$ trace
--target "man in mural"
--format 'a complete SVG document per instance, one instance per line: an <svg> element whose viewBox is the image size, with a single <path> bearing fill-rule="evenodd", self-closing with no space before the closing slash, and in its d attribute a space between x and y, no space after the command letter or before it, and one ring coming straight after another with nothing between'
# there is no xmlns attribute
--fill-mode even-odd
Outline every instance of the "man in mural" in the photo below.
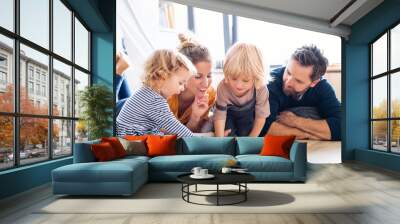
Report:
<svg viewBox="0 0 400 224"><path fill-rule="evenodd" d="M316 46L304 46L296 50L292 55L286 67L276 69L271 72L272 80L268 85L270 106L271 115L267 118L263 129L260 135L263 136L266 134L277 135L294 135L299 139L332 140L340 140L341 136L340 131L340 120L341 106L331 85L323 77L326 71L328 61Z"/></svg>

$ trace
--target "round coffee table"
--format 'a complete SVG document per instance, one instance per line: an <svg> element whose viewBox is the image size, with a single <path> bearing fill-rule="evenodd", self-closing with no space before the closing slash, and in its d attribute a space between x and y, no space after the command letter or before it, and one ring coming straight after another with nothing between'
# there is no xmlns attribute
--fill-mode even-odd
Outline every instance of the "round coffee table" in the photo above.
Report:
<svg viewBox="0 0 400 224"><path fill-rule="evenodd" d="M247 193L249 190L246 184L255 180L254 176L248 173L231 173L225 174L219 173L213 174L215 177L211 179L194 179L190 177L191 173L186 174L178 175L177 180L182 183L182 199L187 202L190 203L202 205L217 205L217 206L238 204L247 200ZM190 196L216 197L216 204L207 204L197 203L190 200ZM234 196L240 196L239 200L229 203L221 203L221 197L231 197ZM196 185L216 185L216 190L198 190ZM220 189L220 185L234 185L238 186L237 190L228 190ZM194 186L192 185L196 186L194 191L190 191L190 186ZM206 194L204 193L214 192L216 194Z"/></svg>

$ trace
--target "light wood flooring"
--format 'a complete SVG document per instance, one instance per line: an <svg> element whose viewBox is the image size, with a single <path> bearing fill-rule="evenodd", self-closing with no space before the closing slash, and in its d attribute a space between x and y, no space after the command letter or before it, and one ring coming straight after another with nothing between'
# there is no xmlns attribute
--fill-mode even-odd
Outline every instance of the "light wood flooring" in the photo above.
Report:
<svg viewBox="0 0 400 224"><path fill-rule="evenodd" d="M0 223L26 223L30 224L71 223L85 223L126 224L130 223L145 224L177 224L182 223L216 224L223 223L234 224L243 223L247 224L260 223L302 223L306 224L321 223L363 223L396 224L400 223L400 174L354 162L347 162L342 164L309 164L308 179L307 183L315 183L324 187L350 203L353 201L362 202L368 206L362 208L361 213L349 214L238 214L117 214L38 214L33 212L38 208L54 200L49 185L45 185L5 200L0 201Z"/></svg>

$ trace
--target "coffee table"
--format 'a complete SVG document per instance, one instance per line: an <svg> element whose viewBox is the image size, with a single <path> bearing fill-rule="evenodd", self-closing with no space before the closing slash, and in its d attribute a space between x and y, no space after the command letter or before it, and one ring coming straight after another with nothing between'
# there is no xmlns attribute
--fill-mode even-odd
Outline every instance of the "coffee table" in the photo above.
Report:
<svg viewBox="0 0 400 224"><path fill-rule="evenodd" d="M194 179L190 177L191 173L187 174L178 175L177 180L182 183L181 192L182 190L182 199L189 203L203 205L215 205L219 206L236 204L244 202L247 200L247 193L249 190L246 184L255 180L254 176L248 173L229 173L225 174L219 173L215 173L213 174L215 177L211 179ZM206 204L194 202L190 200L191 196L216 197L216 204ZM229 203L225 203L221 202L221 197L231 197L233 196L240 196L239 200ZM215 185L217 189L209 190L198 190L197 185ZM220 185L234 185L238 186L237 190L230 190L220 189ZM190 190L190 186L194 185L196 190L192 191ZM214 192L216 194L205 194L210 192Z"/></svg>

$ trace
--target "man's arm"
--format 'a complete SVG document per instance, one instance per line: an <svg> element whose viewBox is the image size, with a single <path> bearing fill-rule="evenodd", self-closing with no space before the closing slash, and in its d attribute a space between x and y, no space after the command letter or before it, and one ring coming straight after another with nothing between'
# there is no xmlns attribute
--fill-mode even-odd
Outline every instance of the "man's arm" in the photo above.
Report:
<svg viewBox="0 0 400 224"><path fill-rule="evenodd" d="M320 84L315 91L318 93L318 102L317 109L323 119L317 120L307 118L299 117L292 113L287 111L279 114L277 121L291 127L299 129L309 133L323 140L340 140L341 137L340 128L341 106L339 101L337 99L334 91L330 84L326 82Z"/></svg>
<svg viewBox="0 0 400 224"><path fill-rule="evenodd" d="M270 127L267 134L272 135L283 136L292 135L296 136L296 139L304 139L321 140L320 138L316 136L296 128L290 127L286 125L282 124L278 122L273 122Z"/></svg>
<svg viewBox="0 0 400 224"><path fill-rule="evenodd" d="M330 140L331 138L331 132L328 124L326 120L315 120L313 119L300 117L289 111L281 112L277 119L278 122L292 128L298 129L304 132L306 132L312 135L317 137L322 140Z"/></svg>
<svg viewBox="0 0 400 224"><path fill-rule="evenodd" d="M331 140L331 132L328 124L326 120L315 120L307 118L298 117L298 121L295 126L299 129L309 133L318 137L322 140Z"/></svg>

